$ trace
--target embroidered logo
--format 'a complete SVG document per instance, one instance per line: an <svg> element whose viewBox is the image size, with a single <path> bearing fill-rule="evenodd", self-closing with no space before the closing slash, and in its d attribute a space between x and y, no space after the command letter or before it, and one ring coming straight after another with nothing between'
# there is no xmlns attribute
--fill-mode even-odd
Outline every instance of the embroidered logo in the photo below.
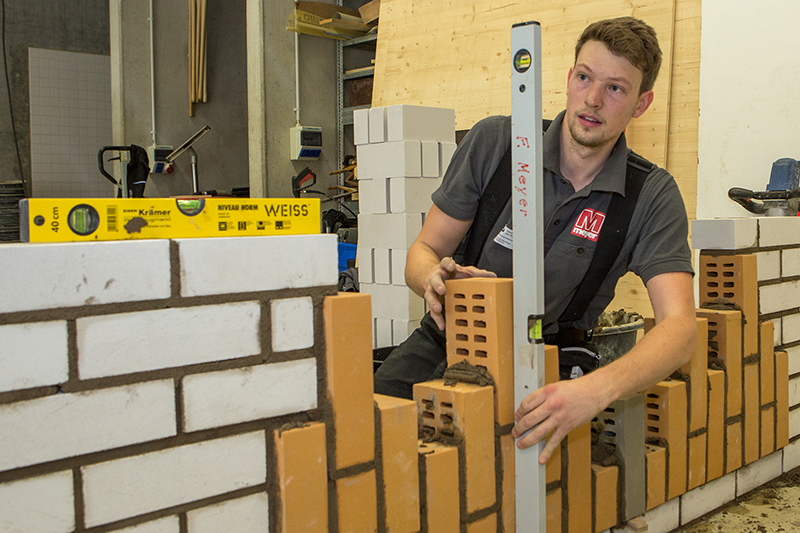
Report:
<svg viewBox="0 0 800 533"><path fill-rule="evenodd" d="M578 217L572 229L571 234L588 239L596 243L605 218L606 214L602 213L586 207Z"/></svg>

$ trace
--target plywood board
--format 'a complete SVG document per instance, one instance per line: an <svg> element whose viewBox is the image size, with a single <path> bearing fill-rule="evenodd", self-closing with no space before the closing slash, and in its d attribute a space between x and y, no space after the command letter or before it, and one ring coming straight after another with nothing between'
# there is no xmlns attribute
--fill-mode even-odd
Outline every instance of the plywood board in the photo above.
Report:
<svg viewBox="0 0 800 533"><path fill-rule="evenodd" d="M565 107L565 88L569 68L574 64L574 43L588 23L604 18L631 15L641 18L654 27L659 37L665 65L656 83L656 99L650 110L628 127L631 148L662 166L666 159L667 126L675 0L655 2L619 0L557 0L540 7L531 2L508 3L501 6L487 0L385 0L381 2L380 29L376 52L376 66L373 105L413 104L452 108L456 111L456 129L467 129L483 117L510 113L510 29L513 23L536 20L542 24L543 115L551 118Z"/></svg>

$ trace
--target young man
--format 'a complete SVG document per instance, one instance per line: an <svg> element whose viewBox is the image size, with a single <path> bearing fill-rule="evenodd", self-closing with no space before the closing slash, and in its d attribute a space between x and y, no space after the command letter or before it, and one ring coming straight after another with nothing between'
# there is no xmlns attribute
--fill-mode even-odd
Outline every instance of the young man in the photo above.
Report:
<svg viewBox="0 0 800 533"><path fill-rule="evenodd" d="M544 463L569 431L587 422L616 399L638 392L667 376L691 357L697 334L686 212L676 184L670 174L655 166L646 173L621 250L581 317L565 323L562 315L590 267L599 236L614 196L625 196L629 152L623 132L629 121L642 115L654 100L652 90L662 59L654 29L638 19L627 17L596 22L585 29L577 43L575 61L567 77L567 107L551 124L544 135L545 336L548 343L559 345L562 366L569 347L580 346L600 314L611 301L617 281L629 269L644 279L657 323L629 353L608 365L580 377L551 384L530 394L518 407L513 435L521 448L532 446L550 434L539 461ZM470 229L484 191L510 144L510 117L489 117L476 124L458 147L440 188L433 195L433 204L421 232L408 253L406 272L407 286L426 299L430 311L417 331L392 353L375 375L375 390L379 393L410 397L413 383L438 377L446 365L443 310L444 280L453 277L496 276L511 277L511 246L507 237L511 234L511 210L508 204L492 229L475 266L460 266L452 257ZM587 232L587 216L594 222Z"/></svg>

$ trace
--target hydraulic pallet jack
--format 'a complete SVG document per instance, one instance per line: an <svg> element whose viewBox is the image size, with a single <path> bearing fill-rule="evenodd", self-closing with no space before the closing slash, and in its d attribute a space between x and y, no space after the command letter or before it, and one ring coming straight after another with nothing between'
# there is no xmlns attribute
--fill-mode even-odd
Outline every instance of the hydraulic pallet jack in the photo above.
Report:
<svg viewBox="0 0 800 533"><path fill-rule="evenodd" d="M515 404L519 405L526 396L544 385L544 341L542 337L542 322L544 314L543 177L541 58L541 26L537 21L514 24L511 31L512 139L512 221L514 238L513 269L513 295ZM544 441L526 450L515 449L516 531L521 532L546 533L546 467L537 463L544 446Z"/></svg>

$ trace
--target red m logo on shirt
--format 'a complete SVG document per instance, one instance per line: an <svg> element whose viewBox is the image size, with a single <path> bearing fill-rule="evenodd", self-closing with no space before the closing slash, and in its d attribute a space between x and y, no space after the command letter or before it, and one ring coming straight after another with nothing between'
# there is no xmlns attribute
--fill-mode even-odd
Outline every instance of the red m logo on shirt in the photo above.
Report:
<svg viewBox="0 0 800 533"><path fill-rule="evenodd" d="M606 216L605 214L586 207L578 217L571 231L573 235L579 236L590 240L596 242Z"/></svg>

